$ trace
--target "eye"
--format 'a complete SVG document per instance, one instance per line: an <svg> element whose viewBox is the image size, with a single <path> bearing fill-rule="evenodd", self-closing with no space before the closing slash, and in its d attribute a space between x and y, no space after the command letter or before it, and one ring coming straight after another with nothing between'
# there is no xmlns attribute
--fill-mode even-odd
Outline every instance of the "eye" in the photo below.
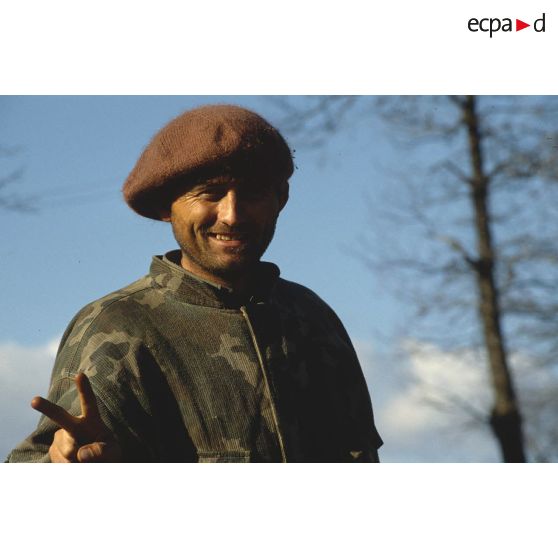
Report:
<svg viewBox="0 0 558 558"><path fill-rule="evenodd" d="M268 193L269 193L267 188L255 186L247 187L242 190L241 194L243 199L256 201L261 200L267 197Z"/></svg>
<svg viewBox="0 0 558 558"><path fill-rule="evenodd" d="M196 196L201 199L211 201L217 201L221 199L224 195L224 189L214 188L210 188L212 189L207 189L197 192Z"/></svg>

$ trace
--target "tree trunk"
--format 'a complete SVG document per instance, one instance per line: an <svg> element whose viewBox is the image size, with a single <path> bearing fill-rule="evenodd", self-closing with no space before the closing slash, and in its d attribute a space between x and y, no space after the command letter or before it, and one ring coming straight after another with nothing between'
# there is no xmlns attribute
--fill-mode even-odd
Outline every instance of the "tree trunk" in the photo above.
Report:
<svg viewBox="0 0 558 558"><path fill-rule="evenodd" d="M490 421L492 429L499 443L504 462L525 462L525 458L521 417L508 362L501 324L501 315L499 305L499 294L494 277L495 256L492 239L490 218L488 203L490 180L483 167L482 134L479 127L475 96L467 96L461 106L464 120L468 130L469 150L472 168L471 195L474 211L478 254L477 259L473 264L476 274L479 296L479 311L483 327L485 345L488 357L489 368L494 394L494 401Z"/></svg>

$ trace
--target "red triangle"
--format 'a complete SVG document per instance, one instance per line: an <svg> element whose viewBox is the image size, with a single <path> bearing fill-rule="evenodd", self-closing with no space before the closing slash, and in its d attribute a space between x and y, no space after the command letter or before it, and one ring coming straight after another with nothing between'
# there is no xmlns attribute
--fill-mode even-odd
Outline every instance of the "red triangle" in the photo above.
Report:
<svg viewBox="0 0 558 558"><path fill-rule="evenodd" d="M530 24L528 24L518 19L516 19L516 31L519 31L526 28L530 26Z"/></svg>

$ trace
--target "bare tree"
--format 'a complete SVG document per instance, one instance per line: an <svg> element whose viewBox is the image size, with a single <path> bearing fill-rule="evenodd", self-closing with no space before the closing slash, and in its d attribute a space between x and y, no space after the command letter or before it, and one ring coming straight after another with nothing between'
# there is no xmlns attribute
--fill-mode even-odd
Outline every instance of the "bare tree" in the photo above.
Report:
<svg viewBox="0 0 558 558"><path fill-rule="evenodd" d="M470 347L472 338L483 348L493 397L491 409L484 413L455 394L444 401L460 405L474 418L490 426L506 462L526 461L521 403L536 411L528 429L528 439L533 459L548 460L552 455L553 444L543 443L549 433L542 433L556 407L547 395L558 391L558 382L546 381L515 382L511 363L515 354L523 354L530 366L541 370L558 364L558 300L554 286L558 277L558 250L556 246L558 201L558 104L554 98L452 96L400 98L325 97L305 99L304 107L282 104L290 126L288 132L310 140L307 144L320 146L346 122L364 123L379 115L391 130L404 133L393 137L407 160L413 152L419 167L402 173L384 199L381 235L372 243L362 237L357 253L374 271L404 277L402 293L413 298L418 317L438 316L437 324L445 324L441 333L432 330L437 341L452 349ZM412 246L397 246L395 226L419 231ZM378 223L377 195L370 205Z"/></svg>
<svg viewBox="0 0 558 558"><path fill-rule="evenodd" d="M32 198L23 196L13 192L14 187L20 180L23 174L23 167L17 166L15 169L12 163L19 151L19 148L10 148L0 145L0 162L2 165L0 168L0 209L9 211L28 212L36 211Z"/></svg>

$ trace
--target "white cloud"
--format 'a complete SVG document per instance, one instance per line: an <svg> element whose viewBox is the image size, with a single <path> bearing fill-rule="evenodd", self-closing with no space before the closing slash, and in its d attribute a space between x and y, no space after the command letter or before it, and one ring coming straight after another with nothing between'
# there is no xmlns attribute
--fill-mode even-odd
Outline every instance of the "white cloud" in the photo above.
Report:
<svg viewBox="0 0 558 558"><path fill-rule="evenodd" d="M4 460L11 449L34 430L40 415L30 407L30 400L36 395L46 395L49 383L51 372L59 342L58 337L41 346L25 346L11 342L0 343L0 422L1 426L0 435L0 460Z"/></svg>
<svg viewBox="0 0 558 558"><path fill-rule="evenodd" d="M482 362L467 353L461 354L447 353L431 345L420 344L415 341L408 341L403 345L407 355L407 372L412 380L404 391L390 401L384 410L385 417L394 428L412 434L425 429L438 427L440 420L440 406L445 406L449 412L453 409L454 413L461 414L470 408L471 412L485 413L489 403ZM410 413L409 407L413 409Z"/></svg>
<svg viewBox="0 0 558 558"><path fill-rule="evenodd" d="M397 354L380 354L367 342L356 342L355 346L371 392L378 429L385 443L380 452L381 461L412 462L492 462L501 460L498 446L486 422L492 403L491 384L483 354L472 351L447 351L433 345L410 339L403 342ZM540 365L527 355L515 353L509 357L522 414L526 446L530 459L558 461L558 433L555 426L558 416L558 378L553 371Z"/></svg>
<svg viewBox="0 0 558 558"><path fill-rule="evenodd" d="M444 351L434 346L408 340L402 346L397 355L375 353L369 344L361 342L354 343L372 395L377 426L385 442L380 452L381 460L389 462L490 462L499 460L498 450L488 429L481 427L470 428L471 417L463 407L470 406L480 412L487 410L490 399L482 360L470 353L456 354Z"/></svg>

